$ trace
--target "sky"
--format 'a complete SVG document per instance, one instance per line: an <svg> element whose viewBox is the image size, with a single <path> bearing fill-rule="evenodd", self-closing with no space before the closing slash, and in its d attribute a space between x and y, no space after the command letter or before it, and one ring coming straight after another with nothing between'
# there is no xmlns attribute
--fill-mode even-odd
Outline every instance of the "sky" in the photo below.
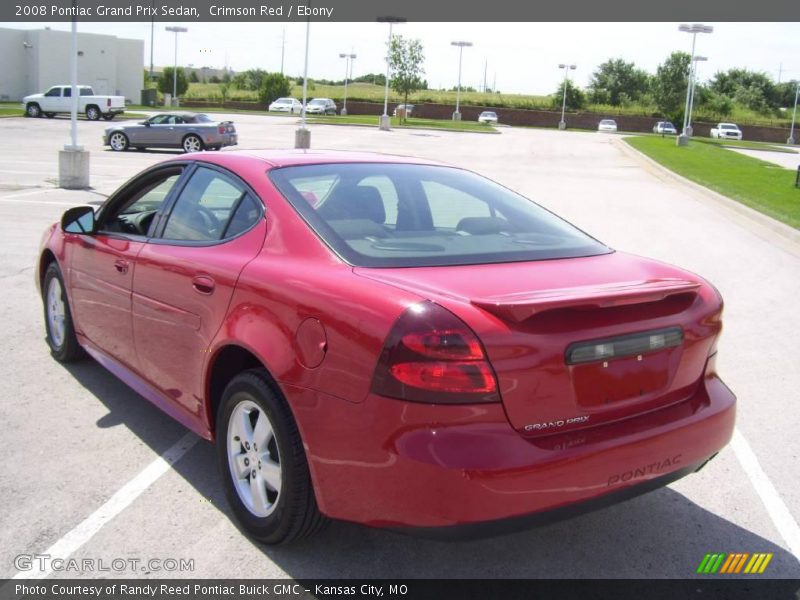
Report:
<svg viewBox="0 0 800 600"><path fill-rule="evenodd" d="M475 44L463 51L462 86L482 87L485 69L488 86L507 93L550 94L558 88L563 75L557 64L567 62L578 66L569 76L585 88L598 65L610 58L623 58L652 73L671 52L691 50L691 35L678 31L678 23L406 23L394 26L394 33L421 40L425 53L425 77L433 88L456 86L458 71L458 49L449 43L454 40L466 40ZM219 67L227 66L237 71L255 68L280 71L282 39L285 31L285 74L303 75L306 23L176 23L160 21L155 23L153 50L155 66L174 64L174 34L164 31L166 25L184 25L190 30L178 36L178 64ZM706 23L714 26L713 34L698 34L696 54L708 57L708 62L700 63L699 76L702 81L716 73L736 66L766 73L776 80L780 80L800 79L800 23ZM378 23L310 23L309 78L343 80L346 63L338 53L356 53L353 70L355 77L369 72L385 72L385 50L389 25ZM149 69L151 23L78 23L80 32L100 33L145 40L143 63ZM70 23L0 23L0 27L70 29Z"/></svg>

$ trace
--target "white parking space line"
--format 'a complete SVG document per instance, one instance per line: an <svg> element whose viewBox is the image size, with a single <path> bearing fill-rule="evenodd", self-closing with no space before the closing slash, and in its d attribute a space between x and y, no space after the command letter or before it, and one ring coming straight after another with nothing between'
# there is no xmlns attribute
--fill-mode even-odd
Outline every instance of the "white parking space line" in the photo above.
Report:
<svg viewBox="0 0 800 600"><path fill-rule="evenodd" d="M43 553L51 558L47 564L52 564L52 559L67 559L72 554L91 539L100 529L128 506L149 487L163 475L201 439L192 433L188 433L162 454L114 494L101 506L83 521L57 541ZM52 572L52 567L43 570L20 571L12 578L17 579L38 579L46 577Z"/></svg>
<svg viewBox="0 0 800 600"><path fill-rule="evenodd" d="M789 549L796 558L800 561L800 527L781 498L778 492L762 468L752 448L737 427L730 443L740 463L764 505L768 514L779 533L785 541Z"/></svg>

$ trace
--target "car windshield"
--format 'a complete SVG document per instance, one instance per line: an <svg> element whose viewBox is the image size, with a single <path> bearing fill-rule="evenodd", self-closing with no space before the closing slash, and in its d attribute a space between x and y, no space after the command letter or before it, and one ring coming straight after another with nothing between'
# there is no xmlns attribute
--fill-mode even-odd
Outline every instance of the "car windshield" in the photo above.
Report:
<svg viewBox="0 0 800 600"><path fill-rule="evenodd" d="M311 101L310 104L323 104L323 105L328 101L320 99L319 99L315 99Z"/></svg>
<svg viewBox="0 0 800 600"><path fill-rule="evenodd" d="M351 265L372 267L400 267L495 263L589 256L611 252L607 247L533 202L485 178L461 169L438 166L386 163L347 163L296 166L273 169L268 174L275 185L325 243Z"/></svg>
<svg viewBox="0 0 800 600"><path fill-rule="evenodd" d="M493 117L497 115L493 112L483 112L480 116Z"/></svg>
<svg viewBox="0 0 800 600"><path fill-rule="evenodd" d="M614 125L616 124L615 121L611 120L603 120L599 123L602 125Z"/></svg>
<svg viewBox="0 0 800 600"><path fill-rule="evenodd" d="M722 124L719 126L723 129L726 129L735 130L739 128L735 125L731 124Z"/></svg>
<svg viewBox="0 0 800 600"><path fill-rule="evenodd" d="M280 98L276 100L273 102L276 104L288 104L292 102L292 99L288 98Z"/></svg>

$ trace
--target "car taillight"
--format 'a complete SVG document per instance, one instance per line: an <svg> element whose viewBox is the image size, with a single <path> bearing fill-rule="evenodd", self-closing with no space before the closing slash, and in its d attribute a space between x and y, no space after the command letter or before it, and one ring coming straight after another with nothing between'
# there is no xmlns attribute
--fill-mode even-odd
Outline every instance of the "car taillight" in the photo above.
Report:
<svg viewBox="0 0 800 600"><path fill-rule="evenodd" d="M218 133L223 134L226 132L226 128L225 125L219 125L218 128Z"/></svg>
<svg viewBox="0 0 800 600"><path fill-rule="evenodd" d="M371 391L382 396L418 402L459 404L464 403L500 402L495 375L477 336L464 322L444 308L429 301L410 306L395 323L385 343L374 374Z"/></svg>

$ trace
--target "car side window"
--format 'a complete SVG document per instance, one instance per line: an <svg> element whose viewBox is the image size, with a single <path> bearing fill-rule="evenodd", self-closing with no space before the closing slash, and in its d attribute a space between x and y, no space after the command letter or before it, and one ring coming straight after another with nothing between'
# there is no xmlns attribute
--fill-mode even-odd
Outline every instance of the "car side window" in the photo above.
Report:
<svg viewBox="0 0 800 600"><path fill-rule="evenodd" d="M113 233L124 233L143 236L147 236L158 211L181 175L181 170L171 170L148 179L140 186L133 188L122 198L115 205L111 211L103 215L98 227L100 232Z"/></svg>
<svg viewBox="0 0 800 600"><path fill-rule="evenodd" d="M192 175L177 199L168 218L162 237L166 240L185 241L215 241L234 236L249 228L259 218L260 212L258 206L243 185L221 172L205 167L199 167Z"/></svg>
<svg viewBox="0 0 800 600"><path fill-rule="evenodd" d="M47 97L60 97L61 95L61 88L59 87L53 87L48 90L44 95Z"/></svg>
<svg viewBox="0 0 800 600"><path fill-rule="evenodd" d="M65 87L63 90L63 97L71 97L72 95L72 88L70 87Z"/></svg>

